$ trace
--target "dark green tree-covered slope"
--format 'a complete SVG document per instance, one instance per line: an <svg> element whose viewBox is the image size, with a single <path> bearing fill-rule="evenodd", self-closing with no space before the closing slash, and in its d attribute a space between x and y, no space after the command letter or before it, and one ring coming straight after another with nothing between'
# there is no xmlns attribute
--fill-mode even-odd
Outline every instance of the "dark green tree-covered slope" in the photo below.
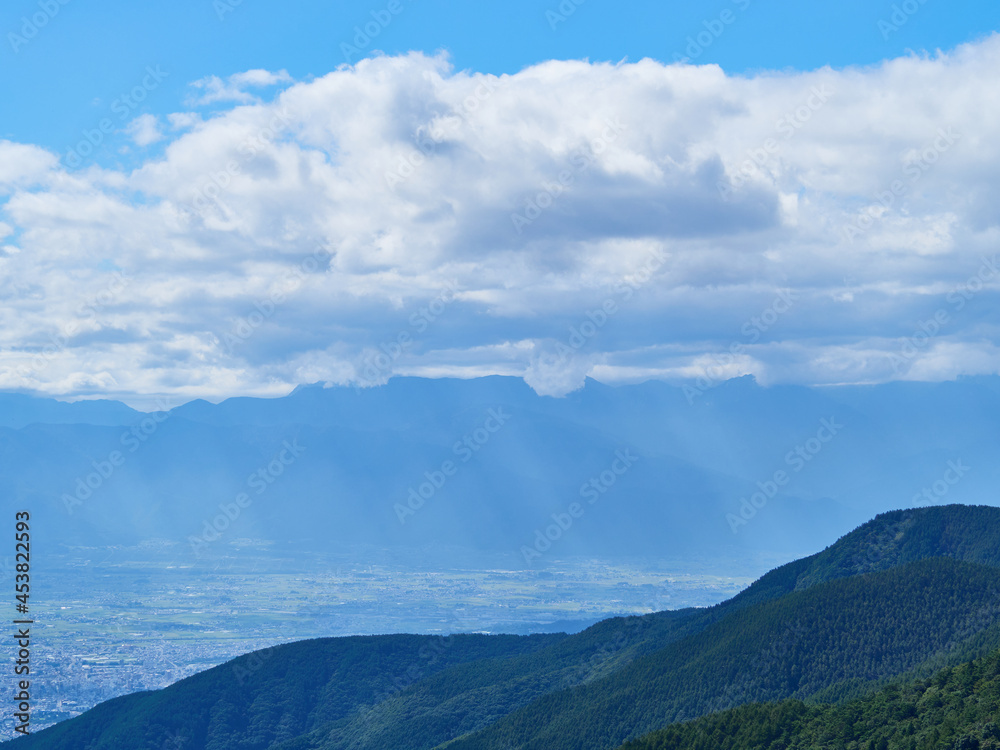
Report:
<svg viewBox="0 0 1000 750"><path fill-rule="evenodd" d="M731 600L720 605L718 609L728 612L735 608L778 597L823 582L864 573L887 569L905 563L935 557L946 557L1000 568L1000 507L949 505L896 511L882 514L843 537L823 551L780 567L767 574Z"/></svg>
<svg viewBox="0 0 1000 750"><path fill-rule="evenodd" d="M1000 609L1000 569L935 557L878 572L832 581L731 613L703 631L638 660L610 676L578 688L551 694L449 747L453 750L497 750L510 747L548 750L606 748L668 724L748 702L808 697L845 681L855 687L898 676L948 654L964 655L963 645L991 628ZM997 644L995 630L986 644Z"/></svg>
<svg viewBox="0 0 1000 750"><path fill-rule="evenodd" d="M282 750L317 747L362 750L384 748L430 748L462 734L480 729L544 694L590 682L624 667L638 656L657 650L685 633L691 620L701 613L697 610L682 610L641 617L612 618L539 651L511 658L501 657L454 666L419 682L378 704L320 728L308 735L280 746Z"/></svg>
<svg viewBox="0 0 1000 750"><path fill-rule="evenodd" d="M769 704L753 704L710 715L692 722L675 724L627 744L621 750L769 750L780 747L784 750L936 750L1000 750L1000 651L995 651L986 657L943 670L931 678L902 686L890 686L866 698L832 706L807 705L800 701L791 700Z"/></svg>
<svg viewBox="0 0 1000 750"><path fill-rule="evenodd" d="M294 643L248 654L159 690L131 695L103 703L82 715L13 743L18 750L40 748L64 750L124 750L168 747L255 750L267 748L343 716L392 693L399 685L426 677L458 663L528 653L564 639L565 634L526 636L457 635L450 637L403 635L318 639Z"/></svg>
<svg viewBox="0 0 1000 750"><path fill-rule="evenodd" d="M186 747L265 748L324 726L359 726L365 738L401 736L401 742L412 742L416 735L397 721L400 702L411 715L431 702L428 727L419 735L424 746L453 738L455 726L468 726L468 732L486 725L485 718L502 716L547 691L586 682L666 643L700 610L688 609L641 617L611 618L576 635L514 636L455 635L446 637L416 636L380 636L310 640L253 653L180 682L164 690L137 694L106 702L76 718L19 741L18 748L86 748L90 750L129 747L128 741L152 742L158 737L186 739ZM452 700L453 715L432 702ZM461 702L474 702L474 710L459 710Z"/></svg>

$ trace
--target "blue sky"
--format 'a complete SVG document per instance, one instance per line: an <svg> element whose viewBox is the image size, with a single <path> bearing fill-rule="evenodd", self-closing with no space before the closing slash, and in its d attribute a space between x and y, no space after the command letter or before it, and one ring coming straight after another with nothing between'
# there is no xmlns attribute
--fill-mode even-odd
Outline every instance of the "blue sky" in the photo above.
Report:
<svg viewBox="0 0 1000 750"><path fill-rule="evenodd" d="M833 384L945 379L1000 371L1000 147L994 135L1000 103L985 94L1000 76L1000 7L983 2L849 2L837 4L727 0L710 3L448 3L414 0L336 4L201 0L159 5L16 0L0 13L0 389L77 397L180 398L284 394L301 382L377 384L394 375L444 376L519 375L540 393L561 396L589 377L611 383L657 378L710 386L749 373L763 383Z"/></svg>

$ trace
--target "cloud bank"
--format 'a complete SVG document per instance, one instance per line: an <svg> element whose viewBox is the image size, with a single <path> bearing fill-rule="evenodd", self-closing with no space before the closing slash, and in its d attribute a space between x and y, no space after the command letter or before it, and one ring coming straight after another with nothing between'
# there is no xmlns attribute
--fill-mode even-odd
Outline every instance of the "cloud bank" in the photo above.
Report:
<svg viewBox="0 0 1000 750"><path fill-rule="evenodd" d="M565 395L589 376L608 382L658 378L693 381L703 390L728 377L751 373L764 383L838 384L906 379L937 380L1000 370L996 317L1000 270L1000 142L993 136L1000 103L987 82L1000 77L1000 37L994 36L945 54L901 58L870 68L728 76L716 66L550 62L501 77L453 71L445 57L375 57L307 82L263 70L195 83L185 109L159 119L143 114L126 130L145 157L135 169L65 168L58 155L32 145L0 141L0 387L67 396L170 394L180 398L280 394L303 382L376 384L395 374L468 377L493 373L520 375L541 394ZM246 89L278 86L266 101Z"/></svg>

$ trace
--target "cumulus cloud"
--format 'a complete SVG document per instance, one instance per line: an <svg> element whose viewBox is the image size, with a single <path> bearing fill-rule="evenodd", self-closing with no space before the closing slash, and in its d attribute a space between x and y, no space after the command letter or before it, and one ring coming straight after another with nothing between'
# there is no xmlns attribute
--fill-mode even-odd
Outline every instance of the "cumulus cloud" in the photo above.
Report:
<svg viewBox="0 0 1000 750"><path fill-rule="evenodd" d="M159 153L128 172L97 168L65 173L54 155L31 145L0 142L1 295L0 386L68 395L172 393L182 397L284 393L299 382L378 383L393 374L447 375L520 374L540 392L559 396L592 377L615 382L656 377L707 381L752 373L764 382L837 383L942 377L997 371L995 306L1000 285L999 144L991 132L999 107L982 86L1000 74L1000 38L993 37L943 55L897 58L876 67L728 76L716 66L550 62L502 77L452 70L444 57L382 55L302 83L265 70L197 82L200 103L231 104L215 114L173 113L166 136L152 120L134 131L166 138ZM278 84L283 88L267 102L247 90Z"/></svg>
<svg viewBox="0 0 1000 750"><path fill-rule="evenodd" d="M149 114L143 114L132 120L127 128L127 132L134 142L140 147L144 147L163 139L163 136L159 129L159 122L156 116Z"/></svg>
<svg viewBox="0 0 1000 750"><path fill-rule="evenodd" d="M38 147L0 140L0 192L0 198L15 188L29 187L46 177L50 171L55 168L58 161L56 156Z"/></svg>

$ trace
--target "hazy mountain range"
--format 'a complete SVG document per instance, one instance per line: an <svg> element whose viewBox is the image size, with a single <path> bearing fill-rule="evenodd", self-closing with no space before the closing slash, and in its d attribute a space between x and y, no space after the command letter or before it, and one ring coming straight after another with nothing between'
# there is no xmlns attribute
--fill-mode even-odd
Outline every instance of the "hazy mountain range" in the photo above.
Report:
<svg viewBox="0 0 1000 750"><path fill-rule="evenodd" d="M139 545L155 540L173 544L177 555L205 554L251 543L315 550L354 544L420 549L454 547L515 555L526 565L543 565L551 556L708 555L734 548L795 556L823 546L876 513L893 508L953 502L993 504L1000 468L993 459L1000 448L1000 377L830 388L761 387L749 376L700 391L654 382L612 388L592 380L567 398L540 397L518 378L490 377L475 380L396 378L376 388L307 386L278 399L232 398L217 405L197 400L147 416L115 401L66 403L14 394L0 395L0 491L10 505L29 507L47 532L37 540L41 557L47 545Z"/></svg>

